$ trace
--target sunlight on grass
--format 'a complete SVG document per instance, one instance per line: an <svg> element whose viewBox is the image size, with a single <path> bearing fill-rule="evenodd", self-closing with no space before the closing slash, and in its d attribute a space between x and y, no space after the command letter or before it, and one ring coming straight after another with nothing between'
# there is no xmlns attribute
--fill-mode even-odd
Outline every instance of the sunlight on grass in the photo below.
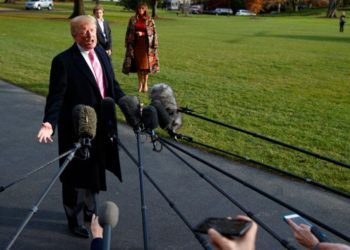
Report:
<svg viewBox="0 0 350 250"><path fill-rule="evenodd" d="M161 71L157 74L150 77L151 85L160 82L168 83L175 91L179 105L194 109L204 116L299 146L344 162L350 162L350 91L350 53L349 47L350 37L348 32L338 33L338 20L311 16L299 17L259 17L255 18L216 16L176 16L175 13L160 11L160 17L156 22L160 44L159 51ZM34 11L4 12L0 14L0 46L3 48L0 53L0 78L43 95L47 93L50 66L53 56L70 46L72 42L69 32L69 18L72 8L72 3L56 3L54 11ZM195 140L263 162L267 163L345 191L350 191L350 171L303 155L237 132L229 130L186 116L180 133L192 136ZM105 3L106 17L111 23L114 43L112 60L118 80L128 95L139 95L143 103L148 103L147 94L137 94L137 79L135 74L127 76L120 73L125 52L124 39L128 19L133 13L110 3ZM86 13L92 13L92 4L86 3ZM15 6L22 10L24 6ZM1 9L8 7L1 5Z"/></svg>

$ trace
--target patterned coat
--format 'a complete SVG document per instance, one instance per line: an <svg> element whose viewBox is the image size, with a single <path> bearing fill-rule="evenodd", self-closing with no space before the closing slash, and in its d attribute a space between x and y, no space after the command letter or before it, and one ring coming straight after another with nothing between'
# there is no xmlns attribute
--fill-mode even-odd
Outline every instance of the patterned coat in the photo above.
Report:
<svg viewBox="0 0 350 250"><path fill-rule="evenodd" d="M158 40L154 20L147 16L145 20L147 36L146 36L148 43L148 59L150 68L149 69L149 73L155 73L160 70L159 66L158 49ZM126 51L122 71L124 74L128 74L131 72L136 72L136 66L134 53L135 41L135 25L137 21L137 16L132 16L129 21L126 33L125 42Z"/></svg>

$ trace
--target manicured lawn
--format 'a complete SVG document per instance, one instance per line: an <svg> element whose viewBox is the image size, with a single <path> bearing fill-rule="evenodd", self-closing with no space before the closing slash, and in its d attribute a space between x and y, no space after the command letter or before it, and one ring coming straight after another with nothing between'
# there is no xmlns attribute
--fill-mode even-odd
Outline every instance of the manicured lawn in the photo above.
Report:
<svg viewBox="0 0 350 250"><path fill-rule="evenodd" d="M350 48L350 27L345 26L345 33L338 33L338 20L322 18L321 16L261 17L254 18L199 15L187 17L160 11L160 18L156 21L160 44L161 72L150 78L151 85L160 82L168 83L175 91L179 106L187 106L204 116L247 129L333 158L350 164ZM0 12L0 78L36 92L45 95L47 91L51 58L73 43L69 31L69 17L73 5L57 3L54 11L38 11ZM192 136L196 140L267 163L345 191L350 191L350 170L335 166L282 148L249 136L207 123L185 115L183 128L178 132ZM110 20L114 40L113 61L117 77L126 93L130 95L138 95L136 75L125 76L120 72L124 54L124 38L127 22L133 12L123 11L121 7L108 4L106 8L106 19ZM92 13L92 4L86 4L87 13ZM147 103L147 94L141 94L142 101ZM0 10L9 6L0 5ZM16 8L23 9L18 3Z"/></svg>

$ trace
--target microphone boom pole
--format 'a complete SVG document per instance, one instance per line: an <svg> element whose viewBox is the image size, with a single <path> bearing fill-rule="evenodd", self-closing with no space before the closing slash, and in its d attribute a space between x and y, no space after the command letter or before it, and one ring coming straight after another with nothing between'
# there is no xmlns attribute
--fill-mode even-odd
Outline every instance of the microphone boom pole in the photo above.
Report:
<svg viewBox="0 0 350 250"><path fill-rule="evenodd" d="M140 130L139 128L135 130L135 131L137 142L138 160L139 178L140 187L141 201L141 209L142 217L143 231L144 249L148 250L148 237L146 212L147 208L145 202L144 187L143 176L144 174L142 156L142 151L140 139Z"/></svg>
<svg viewBox="0 0 350 250"><path fill-rule="evenodd" d="M9 244L7 245L6 250L10 250L12 246L29 221L32 217L38 210L38 208L40 204L49 192L56 181L65 169L70 162L74 157L76 152L82 147L82 143L76 143L74 148L72 149L70 154L67 157L57 173L52 179L52 180L47 187L36 203L32 208L31 210L19 228Z"/></svg>
<svg viewBox="0 0 350 250"><path fill-rule="evenodd" d="M4 186L0 186L0 192L2 192L6 190L8 188L24 180L28 177L37 172L43 169L60 159L71 153L74 149L72 149L68 151L57 157L51 161L47 163L46 164L41 166L37 169L33 170L21 177Z"/></svg>

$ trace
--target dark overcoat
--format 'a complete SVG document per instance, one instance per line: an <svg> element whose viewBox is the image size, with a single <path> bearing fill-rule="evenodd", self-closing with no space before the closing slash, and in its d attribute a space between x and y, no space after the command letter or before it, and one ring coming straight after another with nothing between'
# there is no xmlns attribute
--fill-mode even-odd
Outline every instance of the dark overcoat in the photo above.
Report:
<svg viewBox="0 0 350 250"><path fill-rule="evenodd" d="M74 132L72 114L72 110L76 105L81 104L90 106L94 108L96 112L98 121L96 135L92 142L91 157L87 160L76 158L70 163L60 177L61 181L74 187L84 188L96 191L102 190L106 190L106 184L105 169L109 170L117 176L121 181L121 175L118 151L116 144L112 143L100 121L101 112L100 109L102 98L100 93L94 76L76 44L75 43L72 47L61 53L53 59L51 67L49 91L46 102L45 113L43 122L49 122L53 127L53 131L57 126L58 134L59 153L61 154L71 149L78 139ZM115 78L113 70L108 56L101 46L96 46L95 51L101 63L104 77L106 96L114 99L116 103L124 94Z"/></svg>
<svg viewBox="0 0 350 250"><path fill-rule="evenodd" d="M104 36L101 28L96 18L96 34L98 42L105 50L111 50L112 48L112 39L111 30L108 21L104 20L103 22L104 30L106 37Z"/></svg>

